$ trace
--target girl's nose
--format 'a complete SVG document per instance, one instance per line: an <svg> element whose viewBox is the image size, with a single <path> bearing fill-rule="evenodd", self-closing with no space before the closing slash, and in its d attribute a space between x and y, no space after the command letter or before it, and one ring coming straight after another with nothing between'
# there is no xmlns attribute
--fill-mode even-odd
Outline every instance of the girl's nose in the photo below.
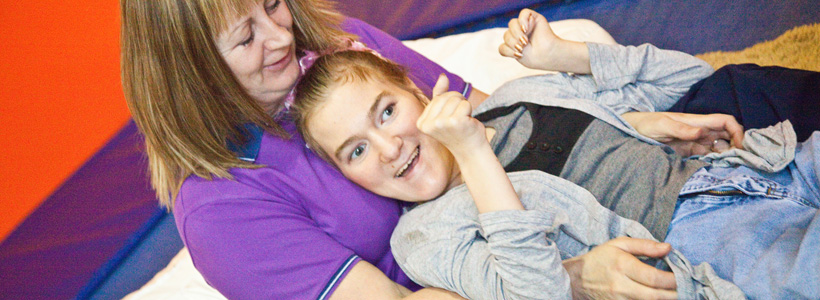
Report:
<svg viewBox="0 0 820 300"><path fill-rule="evenodd" d="M379 141L377 146L379 149L379 153L381 162L385 163L389 163L394 161L400 157L401 153L402 142L401 138L396 136L390 137L385 136L378 139Z"/></svg>

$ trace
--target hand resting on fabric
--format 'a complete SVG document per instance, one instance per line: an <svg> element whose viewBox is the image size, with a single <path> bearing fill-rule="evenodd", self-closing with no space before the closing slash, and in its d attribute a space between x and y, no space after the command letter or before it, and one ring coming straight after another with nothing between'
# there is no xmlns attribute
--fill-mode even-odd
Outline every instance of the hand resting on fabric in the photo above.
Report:
<svg viewBox="0 0 820 300"><path fill-rule="evenodd" d="M744 133L743 126L738 123L732 115L714 114L704 115L667 112L628 112L621 116L640 133L646 136L670 146L680 155L684 157L695 155L703 155L713 152L720 152L729 150L729 146L742 149L742 142ZM729 145L725 145L725 141L729 141Z"/></svg>
<svg viewBox="0 0 820 300"><path fill-rule="evenodd" d="M648 240L625 237L619 237L596 247L586 254L568 259L563 261L563 265L570 275L573 294L573 299L677 299L675 278L673 273L661 271L638 260L635 256L643 256L659 258L664 256L671 251L671 245Z"/></svg>

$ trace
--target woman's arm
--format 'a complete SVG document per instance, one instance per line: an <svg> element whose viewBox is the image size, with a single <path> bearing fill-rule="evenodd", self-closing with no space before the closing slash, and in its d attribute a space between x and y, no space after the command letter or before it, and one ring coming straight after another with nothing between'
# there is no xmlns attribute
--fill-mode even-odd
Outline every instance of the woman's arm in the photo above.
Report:
<svg viewBox="0 0 820 300"><path fill-rule="evenodd" d="M408 289L392 281L388 278L377 268L371 264L364 261L359 261L349 272L345 278L341 281L329 300L337 300L382 299L388 300L397 299L411 300L413 299L420 300L428 299L435 300L455 300L464 299L455 293L435 288L427 288L414 292L409 291Z"/></svg>
<svg viewBox="0 0 820 300"><path fill-rule="evenodd" d="M317 189L313 174L305 174L295 187L291 178L283 176L280 169L269 167L236 171L236 180L219 179L210 181L198 178L189 178L184 185L174 209L175 218L182 238L189 250L194 264L209 284L230 299L327 299L347 278L353 269L365 264L365 260L381 262L380 266L390 277L383 275L377 279L386 281L380 286L395 286L394 282L406 285L412 283L399 269L390 253L389 238L402 209L394 201L375 197L361 190L347 187L355 185L348 181L336 182L327 189ZM302 199L292 195L301 193L293 188L310 187L319 195L325 195L319 200ZM332 213L322 209L322 205L336 207ZM329 167L317 171L336 171ZM367 237L356 233L367 231Z"/></svg>
<svg viewBox="0 0 820 300"><path fill-rule="evenodd" d="M379 269L362 259L317 226L316 221L305 215L303 207L285 200L277 201L257 193L258 197L224 199L227 201L205 201L213 204L191 207L184 207L185 198L175 209L175 217L181 226L180 233L189 249L195 266L212 286L229 299L454 299L462 299L455 294L438 289L423 289L414 293L389 278ZM222 183L235 187L243 183L234 181L218 180L205 184L214 188L202 189L203 194L218 195L222 193L232 196ZM385 240L383 244L371 242L374 247L390 251ZM242 189L254 193L255 188L245 184ZM339 282L334 282L335 274L344 275ZM376 222L370 221L368 226L384 226Z"/></svg>

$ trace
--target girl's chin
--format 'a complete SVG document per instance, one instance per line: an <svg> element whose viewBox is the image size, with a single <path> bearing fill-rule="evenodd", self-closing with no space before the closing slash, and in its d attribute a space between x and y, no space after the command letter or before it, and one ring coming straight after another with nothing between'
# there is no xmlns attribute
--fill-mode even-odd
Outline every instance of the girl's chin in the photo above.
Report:
<svg viewBox="0 0 820 300"><path fill-rule="evenodd" d="M438 196L431 196L426 193L418 193L417 191L410 194L404 193L400 195L382 195L388 198L392 198L406 202L416 203L428 201L437 197Z"/></svg>
<svg viewBox="0 0 820 300"><path fill-rule="evenodd" d="M426 201L428 200L418 199L409 199L405 200L401 200L403 201L413 203L421 203Z"/></svg>
<svg viewBox="0 0 820 300"><path fill-rule="evenodd" d="M412 202L419 202L428 201L439 197L443 195L447 191L446 187L442 186L441 187L437 186L435 188L431 189L428 190L422 193L417 194L416 197L418 200Z"/></svg>

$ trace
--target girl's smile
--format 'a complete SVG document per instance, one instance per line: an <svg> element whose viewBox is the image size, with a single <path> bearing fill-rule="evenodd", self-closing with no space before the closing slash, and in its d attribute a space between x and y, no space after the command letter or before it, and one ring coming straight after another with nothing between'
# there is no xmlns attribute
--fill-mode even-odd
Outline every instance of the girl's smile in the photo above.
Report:
<svg viewBox="0 0 820 300"><path fill-rule="evenodd" d="M306 127L322 149L345 176L363 187L380 195L401 200L417 202L433 199L459 183L458 169L450 152L441 144L431 137L424 134L416 127L416 122L423 111L424 106L416 94L391 84L371 79L334 83L328 90L327 100L317 107Z"/></svg>

